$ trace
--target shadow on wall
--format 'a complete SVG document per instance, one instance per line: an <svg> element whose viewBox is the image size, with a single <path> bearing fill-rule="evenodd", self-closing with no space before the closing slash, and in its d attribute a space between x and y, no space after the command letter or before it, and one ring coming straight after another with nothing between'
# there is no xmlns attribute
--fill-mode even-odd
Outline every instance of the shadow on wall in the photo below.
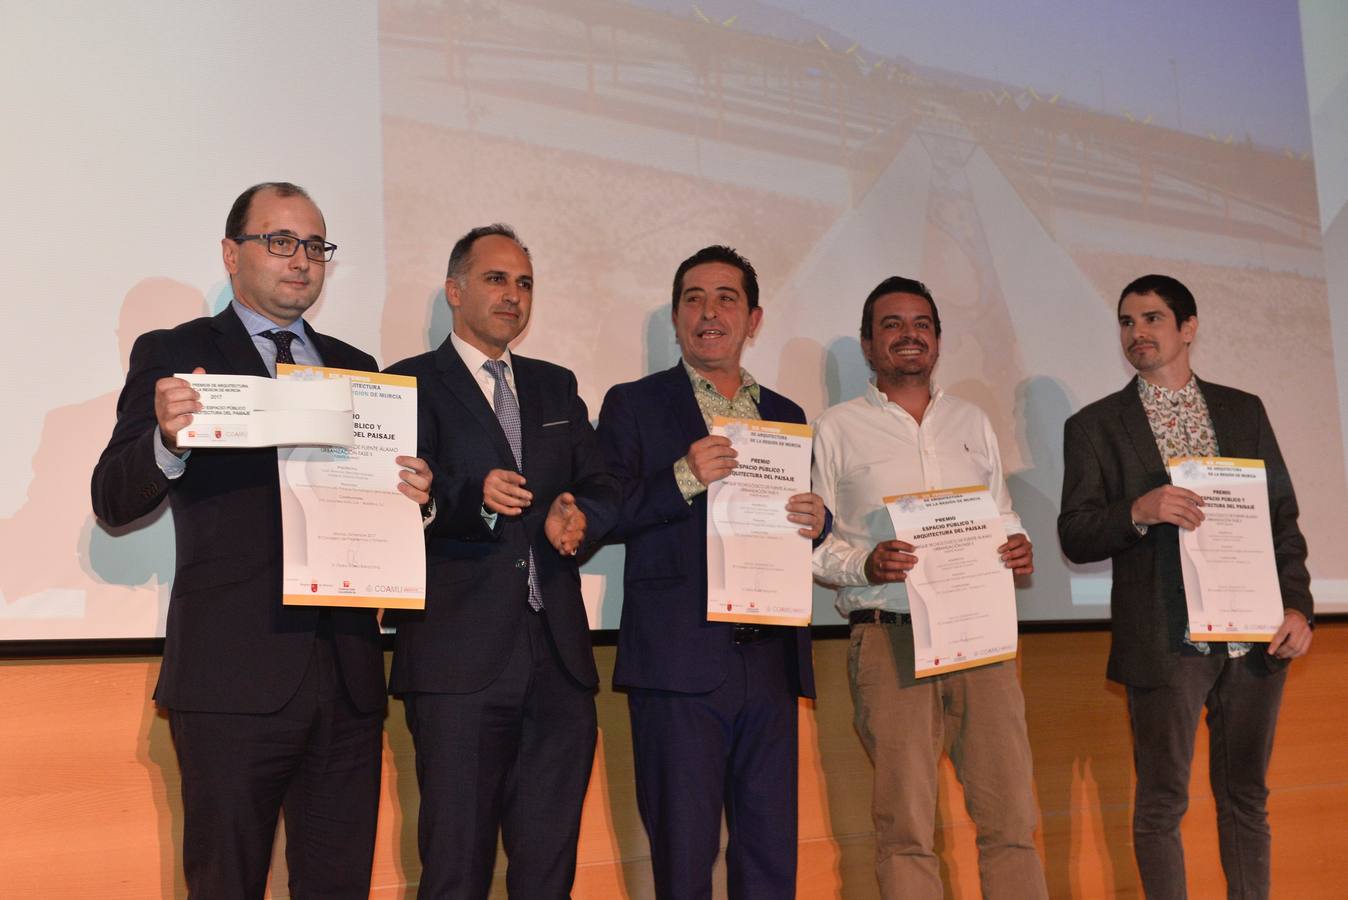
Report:
<svg viewBox="0 0 1348 900"><path fill-rule="evenodd" d="M172 524L165 505L129 526L110 530L95 520L90 508L89 477L116 418L117 391L49 411L44 419L26 501L11 517L0 521L0 586L6 605L24 603L28 606L9 609L30 624L49 619L50 626L36 626L40 637L145 637L160 633L174 566ZM148 278L135 284L123 299L117 329L122 370L125 374L134 340L147 331L174 326L207 312L201 291L167 278ZM156 600L129 602L127 587L156 593Z"/></svg>
<svg viewBox="0 0 1348 900"><path fill-rule="evenodd" d="M668 369L677 363L681 357L675 334L669 306L662 304L648 315L645 334L646 346L644 374L651 374Z"/></svg>
<svg viewBox="0 0 1348 900"><path fill-rule="evenodd" d="M859 339L850 337L837 337L828 346L825 359L824 378L828 407L863 395L872 373L860 347Z"/></svg>

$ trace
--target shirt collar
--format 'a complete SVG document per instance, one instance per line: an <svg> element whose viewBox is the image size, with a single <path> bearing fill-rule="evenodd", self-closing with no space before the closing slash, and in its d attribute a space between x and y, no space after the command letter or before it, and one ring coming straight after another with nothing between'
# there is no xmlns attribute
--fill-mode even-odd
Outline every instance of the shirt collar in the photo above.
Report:
<svg viewBox="0 0 1348 900"><path fill-rule="evenodd" d="M288 331L294 334L297 340L303 343L307 343L307 334L302 318L298 319L286 326L281 326L246 306L234 298L231 302L231 306L251 338L272 330Z"/></svg>
<svg viewBox="0 0 1348 900"><path fill-rule="evenodd" d="M883 408L895 404L879 389L874 379L867 382L866 390L864 396L870 404ZM929 408L943 396L943 390L934 382L929 382L930 395Z"/></svg>
<svg viewBox="0 0 1348 900"><path fill-rule="evenodd" d="M1183 387L1177 390L1173 390L1152 383L1141 377L1137 379L1139 393L1143 400L1154 404L1162 402L1172 404L1194 400L1200 395L1195 374L1191 373L1191 377Z"/></svg>
<svg viewBox="0 0 1348 900"><path fill-rule="evenodd" d="M719 394L717 388L707 379L690 366L685 359L681 361L695 392L709 392ZM736 394L746 391L755 403L759 403L761 390L760 386L749 372L741 366L740 371L741 385Z"/></svg>
<svg viewBox="0 0 1348 900"><path fill-rule="evenodd" d="M450 340L452 345L464 363L469 372L475 376L483 370L483 365L491 358L456 334L451 332ZM507 370L513 372L513 361L508 347L500 358L506 365Z"/></svg>

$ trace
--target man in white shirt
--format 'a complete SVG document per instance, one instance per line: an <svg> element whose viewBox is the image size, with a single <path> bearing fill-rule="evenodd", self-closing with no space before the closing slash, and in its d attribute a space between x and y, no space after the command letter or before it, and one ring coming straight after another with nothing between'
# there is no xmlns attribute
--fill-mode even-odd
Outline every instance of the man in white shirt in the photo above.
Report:
<svg viewBox="0 0 1348 900"><path fill-rule="evenodd" d="M916 561L912 545L896 539L882 497L979 483L987 486L1001 513L1008 540L997 549L1004 564L1019 576L1033 572L1032 548L1006 490L996 436L985 414L973 405L944 393L930 381L939 356L940 320L932 294L920 281L894 276L876 286L864 303L860 332L862 349L876 377L862 396L828 409L816 423L812 485L834 514L833 531L814 553L814 578L837 589L836 608L850 621L849 677L858 732L875 765L873 808L877 847L876 872L884 898L938 900L944 895L934 843L939 758L947 750L964 788L967 809L976 826L982 893L989 900L1031 900L1048 897L1034 838L1037 812L1023 698L1012 662L997 663L921 679L914 677L913 635L904 580Z"/></svg>

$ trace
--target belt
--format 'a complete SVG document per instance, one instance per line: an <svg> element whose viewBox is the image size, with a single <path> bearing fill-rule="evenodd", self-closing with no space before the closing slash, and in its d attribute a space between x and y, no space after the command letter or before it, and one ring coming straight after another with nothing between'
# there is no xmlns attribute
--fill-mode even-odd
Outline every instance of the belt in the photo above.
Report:
<svg viewBox="0 0 1348 900"><path fill-rule="evenodd" d="M880 609L860 609L851 611L848 617L849 625L870 624L911 625L912 621L909 613L901 613Z"/></svg>
<svg viewBox="0 0 1348 900"><path fill-rule="evenodd" d="M735 624L733 629L734 643L738 645L753 643L766 639L780 636L782 632L782 627L750 624Z"/></svg>

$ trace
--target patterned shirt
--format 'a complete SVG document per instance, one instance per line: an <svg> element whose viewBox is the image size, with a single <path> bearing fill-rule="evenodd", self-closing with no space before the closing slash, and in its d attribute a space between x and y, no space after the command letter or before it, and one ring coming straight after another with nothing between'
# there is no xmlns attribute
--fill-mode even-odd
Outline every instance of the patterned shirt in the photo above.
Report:
<svg viewBox="0 0 1348 900"><path fill-rule="evenodd" d="M1207 403L1193 375L1179 391L1152 384L1143 378L1137 378L1138 391L1162 460L1167 464L1171 458L1181 456L1218 456L1219 450ZM1242 656L1250 650L1252 644L1245 642L1225 642L1227 654L1232 657ZM1186 624L1184 643L1205 655L1212 654L1213 648L1208 642L1192 641Z"/></svg>
<svg viewBox="0 0 1348 900"><path fill-rule="evenodd" d="M760 386L746 370L740 369L741 385L732 398L725 398L710 381L698 373L684 361L683 365L692 385L693 392L706 426L710 430L715 416L754 419L760 418L757 404L760 398ZM696 496L706 491L706 487L694 475L685 457L681 457L674 465L674 475L682 496L690 505Z"/></svg>

